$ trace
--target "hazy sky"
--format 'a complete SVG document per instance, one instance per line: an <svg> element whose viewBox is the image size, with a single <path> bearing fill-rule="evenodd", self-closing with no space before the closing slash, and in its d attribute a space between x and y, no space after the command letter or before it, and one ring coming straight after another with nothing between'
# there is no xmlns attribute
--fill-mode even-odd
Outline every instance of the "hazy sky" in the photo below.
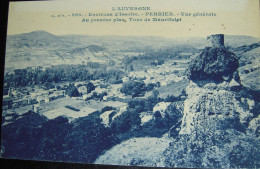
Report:
<svg viewBox="0 0 260 169"><path fill-rule="evenodd" d="M142 36L158 36L169 37L196 36L206 36L212 34L220 33L236 35L246 35L260 37L259 16L259 0L61 0L56 1L22 2L11 2L9 6L8 34L14 34L25 33L37 30L44 30L57 35L70 34L105 35ZM118 17L119 18L124 18L127 22L120 22L82 23L82 19L88 17L68 17L74 13L78 13L87 14L92 12L97 13L112 13L112 7L120 7L122 6L131 6L138 7L146 6L151 7L151 12L171 12L175 14L180 14L180 12L192 13L212 13L216 13L215 17L204 16L202 17L182 17L182 22L130 22L128 17ZM59 15L60 14L67 16L66 18L50 17ZM139 18L144 18L145 12L142 11ZM100 19L109 18L103 17L91 17ZM178 18L181 16L169 16L172 18ZM109 17L113 20L117 17ZM120 11L123 12L130 12L128 11ZM154 17L147 17L151 19Z"/></svg>

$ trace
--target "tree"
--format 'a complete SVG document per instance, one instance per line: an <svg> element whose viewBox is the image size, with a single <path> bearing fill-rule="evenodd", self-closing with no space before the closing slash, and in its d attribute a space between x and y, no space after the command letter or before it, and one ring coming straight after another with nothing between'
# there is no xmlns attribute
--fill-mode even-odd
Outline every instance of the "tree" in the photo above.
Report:
<svg viewBox="0 0 260 169"><path fill-rule="evenodd" d="M87 93L91 93L94 89L95 91L95 87L93 83L91 82L90 82L86 85L87 89Z"/></svg>
<svg viewBox="0 0 260 169"><path fill-rule="evenodd" d="M66 94L71 97L76 97L80 96L80 94L78 90L74 85L70 84L66 90Z"/></svg>
<svg viewBox="0 0 260 169"><path fill-rule="evenodd" d="M44 85L47 89L51 89L55 88L54 84L53 84L49 82L45 82Z"/></svg>
<svg viewBox="0 0 260 169"><path fill-rule="evenodd" d="M136 97L143 96L146 90L146 86L144 82L142 81L127 81L129 82L125 82L123 85L123 86L120 91L125 94L127 95L131 95L132 97Z"/></svg>

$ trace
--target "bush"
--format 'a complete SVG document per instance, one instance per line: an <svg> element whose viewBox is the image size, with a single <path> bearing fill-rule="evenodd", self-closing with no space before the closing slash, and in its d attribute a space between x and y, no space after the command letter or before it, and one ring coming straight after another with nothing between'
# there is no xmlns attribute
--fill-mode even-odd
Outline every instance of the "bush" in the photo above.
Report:
<svg viewBox="0 0 260 169"><path fill-rule="evenodd" d="M68 161L76 162L93 163L96 159L103 151L108 149L112 147L114 145L118 143L117 138L112 134L115 134L111 132L110 128L106 128L101 122L102 122L99 116L102 112L95 112L86 117L83 117L78 119L73 123L74 125L70 131L65 138L66 142L65 143L65 152L68 154L64 154Z"/></svg>
<svg viewBox="0 0 260 169"><path fill-rule="evenodd" d="M55 88L54 84L49 82L45 82L44 85L47 89L51 89Z"/></svg>
<svg viewBox="0 0 260 169"><path fill-rule="evenodd" d="M123 82L123 86L120 91L126 95L131 95L133 97L138 97L143 96L147 88L146 87L145 83L142 81L129 81L124 83Z"/></svg>
<svg viewBox="0 0 260 169"><path fill-rule="evenodd" d="M164 64L164 60L162 59L158 59L154 60L152 63L151 61L151 65L154 65L155 66Z"/></svg>
<svg viewBox="0 0 260 169"><path fill-rule="evenodd" d="M102 108L101 112L103 113L107 111L115 110L115 108L110 106L105 106L107 107Z"/></svg>
<svg viewBox="0 0 260 169"><path fill-rule="evenodd" d="M86 85L87 91L87 93L91 93L94 89L95 91L95 87L93 83L91 82L90 82Z"/></svg>
<svg viewBox="0 0 260 169"><path fill-rule="evenodd" d="M140 113L146 111L152 111L154 106L159 102L162 100L159 98L154 97L150 97L147 99L134 99L128 102L128 109L134 109L138 112Z"/></svg>
<svg viewBox="0 0 260 169"><path fill-rule="evenodd" d="M76 97L80 96L80 94L78 90L74 85L70 84L66 90L66 94L71 97Z"/></svg>
<svg viewBox="0 0 260 169"><path fill-rule="evenodd" d="M151 83L147 85L147 91L150 91L154 89L155 86L156 88L156 84L155 83Z"/></svg>
<svg viewBox="0 0 260 169"><path fill-rule="evenodd" d="M93 92L92 96L88 98L87 97L85 101L92 100L92 99L97 100L101 100L99 101L103 100L103 97L107 95L107 92L103 92L99 94L97 92Z"/></svg>
<svg viewBox="0 0 260 169"><path fill-rule="evenodd" d="M259 149L255 148L259 146L259 141L257 141L257 138L249 134L245 134L238 132L233 129L227 130L219 130L216 132L208 132L210 133L202 132L198 132L191 135L180 135L176 138L174 142L170 143L170 146L166 149L164 153L165 157L165 161L166 167L171 167L198 168L259 168L260 164L258 158L259 160Z"/></svg>

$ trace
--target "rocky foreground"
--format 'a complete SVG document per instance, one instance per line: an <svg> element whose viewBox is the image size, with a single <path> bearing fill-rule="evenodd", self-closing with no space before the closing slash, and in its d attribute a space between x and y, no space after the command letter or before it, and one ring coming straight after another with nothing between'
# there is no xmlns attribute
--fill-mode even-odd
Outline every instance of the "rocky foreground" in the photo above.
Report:
<svg viewBox="0 0 260 169"><path fill-rule="evenodd" d="M172 167L190 167L231 168L250 167L254 168L260 165L258 160L260 156L259 149L259 115L255 108L255 101L248 98L242 98L238 97L238 93L228 90L231 83L227 84L226 83L217 85L212 83L208 84L203 87L199 87L191 81L190 84L186 89L188 96L184 103L184 114L182 120L181 128L179 134L165 151L165 166Z"/></svg>
<svg viewBox="0 0 260 169"><path fill-rule="evenodd" d="M260 149L259 130L260 126L259 107L259 91L243 85L241 82L238 70L239 66L239 60L235 53L227 49L224 45L224 35L215 35L210 38L212 45L204 49L190 64L188 72L189 84L185 90L186 98L181 108L172 103L160 114L163 115L182 114L180 120L176 119L175 124L169 131L169 136L166 140L160 141L164 138L142 138L129 140L118 145L109 150L97 159L95 163L129 165L175 167L225 168L260 168ZM147 144L142 141L147 140ZM165 146L168 141L169 145ZM160 151L157 151L159 147Z"/></svg>

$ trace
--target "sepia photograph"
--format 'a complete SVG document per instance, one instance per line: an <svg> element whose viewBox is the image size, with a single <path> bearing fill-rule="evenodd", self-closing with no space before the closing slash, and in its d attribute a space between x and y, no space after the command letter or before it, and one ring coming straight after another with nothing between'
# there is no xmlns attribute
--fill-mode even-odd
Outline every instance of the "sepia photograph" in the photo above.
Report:
<svg viewBox="0 0 260 169"><path fill-rule="evenodd" d="M9 3L3 74L1 118L1 159L12 159L103 165L180 168L260 168L260 115L260 37L259 0L164 0L160 1L152 0L74 0L54 1L14 1Z"/></svg>

